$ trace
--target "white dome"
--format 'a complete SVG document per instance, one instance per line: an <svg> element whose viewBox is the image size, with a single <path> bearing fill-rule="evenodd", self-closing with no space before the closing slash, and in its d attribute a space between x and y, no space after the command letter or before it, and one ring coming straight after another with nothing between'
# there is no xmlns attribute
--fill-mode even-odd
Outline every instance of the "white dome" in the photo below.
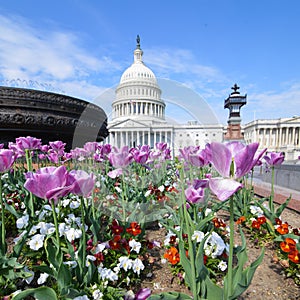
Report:
<svg viewBox="0 0 300 300"><path fill-rule="evenodd" d="M157 82L156 78L154 74L143 62L139 61L133 63L130 67L126 69L122 75L120 80L120 84L127 83L132 81L137 82L143 81L144 82L149 82L157 84Z"/></svg>

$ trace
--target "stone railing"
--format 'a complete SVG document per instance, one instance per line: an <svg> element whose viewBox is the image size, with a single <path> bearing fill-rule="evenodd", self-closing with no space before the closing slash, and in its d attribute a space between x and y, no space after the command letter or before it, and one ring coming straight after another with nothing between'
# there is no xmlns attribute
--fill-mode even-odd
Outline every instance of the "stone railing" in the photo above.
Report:
<svg viewBox="0 0 300 300"><path fill-rule="evenodd" d="M300 191L300 164L281 164L283 165L275 166L274 183L276 185L295 190ZM263 172L262 175L262 180L271 183L271 172Z"/></svg>

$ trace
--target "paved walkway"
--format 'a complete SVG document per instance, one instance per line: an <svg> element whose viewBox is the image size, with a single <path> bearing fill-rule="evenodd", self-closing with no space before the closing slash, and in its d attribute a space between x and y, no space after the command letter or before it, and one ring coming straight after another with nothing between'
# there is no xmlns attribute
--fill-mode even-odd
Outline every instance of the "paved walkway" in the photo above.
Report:
<svg viewBox="0 0 300 300"><path fill-rule="evenodd" d="M281 204L281 203L285 202L287 198L292 197L288 205L288 208L292 209L300 213L300 192L295 190L293 190L275 185L274 186L274 202ZM271 184L263 181L258 177L257 179L257 177L253 179L254 192L258 195L263 197L267 197L270 196L271 192Z"/></svg>

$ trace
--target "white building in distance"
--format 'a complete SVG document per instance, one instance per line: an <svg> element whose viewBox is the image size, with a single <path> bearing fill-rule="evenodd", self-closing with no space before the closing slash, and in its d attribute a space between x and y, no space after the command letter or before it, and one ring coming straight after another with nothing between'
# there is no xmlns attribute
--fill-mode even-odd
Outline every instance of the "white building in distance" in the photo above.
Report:
<svg viewBox="0 0 300 300"><path fill-rule="evenodd" d="M300 154L300 116L295 116L291 118L265 119L255 120L243 126L244 138L246 143L258 142L260 145L260 149L268 148L268 151L283 152L285 155L285 160L290 161L297 161Z"/></svg>
<svg viewBox="0 0 300 300"><path fill-rule="evenodd" d="M154 74L143 62L143 52L140 46L140 40L138 35L136 48L134 51L134 62L122 75L118 86L115 92L115 99L112 104L112 115L111 119L108 123L109 136L107 142L114 146L119 148L125 146L134 147L147 144L154 148L156 142L167 142L169 147L173 150L173 154L177 154L179 149L191 145L198 145L204 148L206 144L215 141L222 142L224 126L220 124L203 125L196 121L191 121L186 124L175 124L167 121L165 116L166 104L161 98L162 91L158 85L157 80Z"/></svg>

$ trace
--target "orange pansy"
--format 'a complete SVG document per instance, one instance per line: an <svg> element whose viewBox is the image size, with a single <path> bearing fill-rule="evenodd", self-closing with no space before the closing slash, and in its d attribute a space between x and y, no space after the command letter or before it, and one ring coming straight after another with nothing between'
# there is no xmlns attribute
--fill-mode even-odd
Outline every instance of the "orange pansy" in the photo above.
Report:
<svg viewBox="0 0 300 300"><path fill-rule="evenodd" d="M289 260L290 260L295 263L297 264L300 263L300 253L296 250L291 251L288 255Z"/></svg>
<svg viewBox="0 0 300 300"><path fill-rule="evenodd" d="M164 258L168 260L171 264L175 265L176 264L180 261L180 257L178 251L175 247L172 247L166 251L164 255Z"/></svg>

